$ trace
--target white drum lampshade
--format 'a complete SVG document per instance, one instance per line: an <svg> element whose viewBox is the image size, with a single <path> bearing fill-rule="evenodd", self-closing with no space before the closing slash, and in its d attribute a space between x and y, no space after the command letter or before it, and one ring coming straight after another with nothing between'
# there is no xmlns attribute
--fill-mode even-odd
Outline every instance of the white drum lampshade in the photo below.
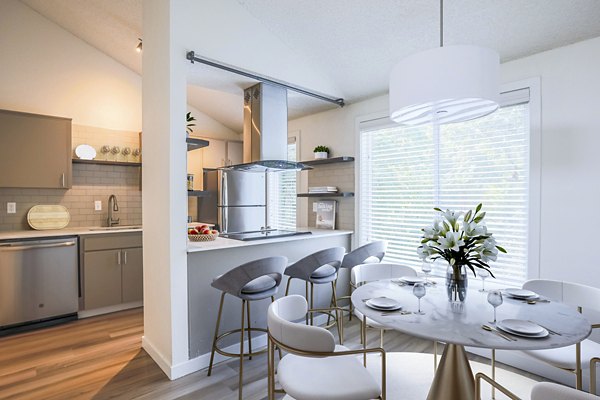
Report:
<svg viewBox="0 0 600 400"><path fill-rule="evenodd" d="M399 124L412 126L429 123L444 124L469 120L481 117L493 112L499 107L499 56L495 51L482 47L467 45L437 47L436 48L412 55L404 59L393 68L390 77L389 92L390 118Z"/></svg>

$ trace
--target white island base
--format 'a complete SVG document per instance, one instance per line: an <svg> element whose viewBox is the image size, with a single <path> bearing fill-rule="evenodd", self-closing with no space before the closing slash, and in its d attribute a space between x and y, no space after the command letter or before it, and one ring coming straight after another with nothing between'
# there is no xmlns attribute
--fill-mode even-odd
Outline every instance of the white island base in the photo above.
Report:
<svg viewBox="0 0 600 400"><path fill-rule="evenodd" d="M208 366L221 292L210 285L214 278L242 264L257 259L272 256L285 256L292 263L312 253L323 249L340 246L350 250L352 231L332 230L300 229L298 230L310 230L313 234L251 241L242 241L220 238L212 242L188 242L188 290L189 312L189 357L194 363L194 371ZM226 296L220 330L222 332L240 328L241 310L241 300L232 296ZM251 302L252 326L266 328L266 314L270 299ZM328 306L331 296L331 285L315 285L315 307ZM347 294L348 284L348 271L341 271L338 281L338 297ZM231 346L228 351L235 352L239 351L239 335L231 335L222 345ZM298 280L292 280L290 292L305 295L305 284ZM253 350L266 345L266 334L257 334L252 338ZM284 295L287 278L283 278L277 297ZM225 359L217 354L215 362Z"/></svg>

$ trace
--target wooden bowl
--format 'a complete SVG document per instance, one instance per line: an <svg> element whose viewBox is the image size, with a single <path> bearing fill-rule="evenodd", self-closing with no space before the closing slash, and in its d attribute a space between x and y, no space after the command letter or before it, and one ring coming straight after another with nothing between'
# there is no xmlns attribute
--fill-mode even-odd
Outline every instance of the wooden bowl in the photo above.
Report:
<svg viewBox="0 0 600 400"><path fill-rule="evenodd" d="M214 241L220 235L217 233L215 234L188 234L188 236L189 240L195 242Z"/></svg>

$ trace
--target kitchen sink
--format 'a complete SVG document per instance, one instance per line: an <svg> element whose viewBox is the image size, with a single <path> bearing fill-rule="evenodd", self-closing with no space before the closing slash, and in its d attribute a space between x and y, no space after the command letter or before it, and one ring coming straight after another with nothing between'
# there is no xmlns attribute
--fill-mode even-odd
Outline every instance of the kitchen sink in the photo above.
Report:
<svg viewBox="0 0 600 400"><path fill-rule="evenodd" d="M140 225L133 225L129 226L123 226L103 227L91 228L88 230L93 231L106 231L125 230L136 229L140 229L143 227Z"/></svg>

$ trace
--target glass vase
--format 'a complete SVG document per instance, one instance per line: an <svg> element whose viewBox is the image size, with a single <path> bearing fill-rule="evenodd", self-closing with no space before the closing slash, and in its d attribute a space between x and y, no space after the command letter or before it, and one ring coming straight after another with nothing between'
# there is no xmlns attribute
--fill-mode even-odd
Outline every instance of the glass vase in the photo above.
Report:
<svg viewBox="0 0 600 400"><path fill-rule="evenodd" d="M463 265L455 265L453 266L449 265L447 270L446 279L447 293L449 302L454 303L458 303L460 304L465 302L467 295L468 281L467 268Z"/></svg>

